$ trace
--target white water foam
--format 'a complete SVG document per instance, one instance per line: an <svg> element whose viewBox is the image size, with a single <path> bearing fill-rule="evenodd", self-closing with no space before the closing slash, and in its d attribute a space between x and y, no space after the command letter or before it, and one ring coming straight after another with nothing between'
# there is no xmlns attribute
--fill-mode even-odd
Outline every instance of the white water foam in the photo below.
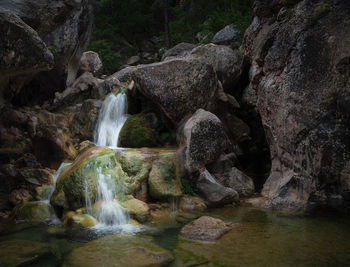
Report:
<svg viewBox="0 0 350 267"><path fill-rule="evenodd" d="M122 92L116 95L111 94L105 99L104 103L99 115L97 126L95 131L95 135L94 140L95 144L101 146L118 147L118 142L119 134L124 124L128 117L127 112L128 105L127 104L127 97L125 93Z"/></svg>

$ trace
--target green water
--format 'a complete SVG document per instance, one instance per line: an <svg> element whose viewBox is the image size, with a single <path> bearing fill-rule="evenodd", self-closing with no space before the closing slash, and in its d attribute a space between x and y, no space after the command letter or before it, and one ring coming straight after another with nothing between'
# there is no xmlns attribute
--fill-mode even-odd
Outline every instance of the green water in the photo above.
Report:
<svg viewBox="0 0 350 267"><path fill-rule="evenodd" d="M150 240L157 245L171 252L175 259L170 266L350 266L350 218L332 214L324 214L300 217L290 216L284 216L247 207L223 208L209 211L204 214L230 221L239 223L239 226L230 231L214 244L205 244L179 240L178 235L182 225L176 222L176 214L173 215L173 222L168 224L153 224L135 235ZM0 266L68 266L67 259L73 250L114 233L88 229L82 230L66 229L60 226L50 226L42 224L34 224L0 225ZM98 266L112 266L108 259L109 251L121 248L117 238L106 247L100 244L93 253L106 254ZM85 266L92 266L87 259ZM39 248L31 252L35 246ZM130 262L134 261L131 256Z"/></svg>

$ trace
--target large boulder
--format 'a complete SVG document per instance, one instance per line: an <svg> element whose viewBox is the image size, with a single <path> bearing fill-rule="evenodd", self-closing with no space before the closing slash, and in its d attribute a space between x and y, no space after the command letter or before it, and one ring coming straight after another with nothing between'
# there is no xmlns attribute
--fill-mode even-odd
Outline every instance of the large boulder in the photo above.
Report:
<svg viewBox="0 0 350 267"><path fill-rule="evenodd" d="M176 45L170 49L165 52L162 57L162 61L168 60L173 58L187 55L191 50L197 46L197 45L189 43L185 43L183 42Z"/></svg>
<svg viewBox="0 0 350 267"><path fill-rule="evenodd" d="M213 68L216 73L218 78L221 82L224 89L232 89L232 87L238 80L241 73L241 66L242 58L240 50L233 50L229 47L220 45L209 44L205 45L202 45L195 48L186 57L196 59L204 63L209 63Z"/></svg>
<svg viewBox="0 0 350 267"><path fill-rule="evenodd" d="M136 67L129 67L113 75L116 78L121 81L134 80L137 88L143 95L157 105L170 120L176 125L184 118L193 114L197 109L202 108L210 110L213 106L218 85L217 78L212 66L204 62L199 61L195 59L174 59L166 61L147 65L140 65Z"/></svg>
<svg viewBox="0 0 350 267"><path fill-rule="evenodd" d="M183 129L180 129L182 141L181 141L184 146L182 149L184 157L184 162L185 168L190 174L201 169L206 165L216 161L222 153L230 148L230 142L227 136L220 120L213 114L200 108L184 125Z"/></svg>
<svg viewBox="0 0 350 267"><path fill-rule="evenodd" d="M1 38L0 43L0 71L2 74L0 80L0 90L7 98L11 98L29 78L41 71L49 71L53 66L53 56L39 36L34 30L22 21L19 17L8 10L1 8L2 4L0 4L0 35L7 38ZM22 78L15 81L12 81L15 77L20 75Z"/></svg>
<svg viewBox="0 0 350 267"><path fill-rule="evenodd" d="M1 1L0 6L17 15L35 32L51 51L50 56L50 67L52 67L52 53L54 56L54 67L51 71L40 73L32 80L33 74L29 77L18 86L17 91L25 85L20 95L16 96L15 101L20 104L34 103L50 99L53 97L55 91L64 89L74 81L78 71L80 59L89 42L92 29L92 19L93 17L91 0L74 1L60 0L53 3L42 0L27 0L29 1L19 0L16 1L8 0ZM47 51L43 52L39 49L25 54L33 56L32 58L37 57L38 61L49 54ZM23 48L30 47L30 37L23 44ZM8 41L12 34L5 33ZM40 70L50 70L46 67ZM17 38L14 34L12 38ZM35 93L31 92L35 89ZM6 87L10 86L7 83Z"/></svg>
<svg viewBox="0 0 350 267"><path fill-rule="evenodd" d="M243 45L245 57L251 65L249 89L256 94L256 108L261 117L271 151L272 165L271 173L264 186L262 194L269 199L269 204L274 208L287 211L302 211L320 205L349 207L350 186L349 188L350 145L349 141L350 123L349 109L350 99L349 59L350 27L350 7L346 1L329 1L325 2L305 1L288 1L288 7L283 7L283 3L275 4L271 9L267 1L256 1L254 21L246 32Z"/></svg>
<svg viewBox="0 0 350 267"><path fill-rule="evenodd" d="M98 182L100 175L110 175L113 184L109 186L119 186L118 192L129 192L125 181L126 181L127 176L123 171L120 165L116 160L114 151L111 150L105 147L92 147L82 154L66 169L61 173L57 180L55 190L51 198L51 203L57 208L75 210L86 206L86 197L89 197L92 204L97 200L98 186Z"/></svg>

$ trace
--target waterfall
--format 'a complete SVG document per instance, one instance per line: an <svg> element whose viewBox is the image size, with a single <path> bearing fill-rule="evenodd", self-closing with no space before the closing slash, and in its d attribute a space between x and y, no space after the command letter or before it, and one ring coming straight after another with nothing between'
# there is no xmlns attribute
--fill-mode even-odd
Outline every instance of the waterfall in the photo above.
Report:
<svg viewBox="0 0 350 267"><path fill-rule="evenodd" d="M123 92L121 92L116 95L110 94L105 100L103 106L100 112L96 129L95 134L94 140L95 144L101 146L118 147L118 142L119 134L124 124L127 119L127 95Z"/></svg>
<svg viewBox="0 0 350 267"><path fill-rule="evenodd" d="M98 199L101 203L100 209L98 215L98 220L101 224L106 225L123 225L128 223L129 219L128 214L124 212L124 210L115 198L117 194L121 192L120 188L116 188L113 178L111 174L103 174L101 168L98 168L97 171L99 173L98 190Z"/></svg>
<svg viewBox="0 0 350 267"><path fill-rule="evenodd" d="M50 204L50 200L52 195L54 192L56 188L56 184L57 180L60 175L64 170L64 169L70 165L71 165L71 163L67 163L63 162L60 166L56 172L53 176L53 185L49 193L48 194L48 198L43 202L48 202L46 203Z"/></svg>

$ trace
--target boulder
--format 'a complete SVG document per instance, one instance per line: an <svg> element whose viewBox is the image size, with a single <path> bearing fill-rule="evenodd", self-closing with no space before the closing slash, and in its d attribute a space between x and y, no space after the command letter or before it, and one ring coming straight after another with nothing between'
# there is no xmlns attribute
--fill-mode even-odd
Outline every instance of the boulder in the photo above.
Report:
<svg viewBox="0 0 350 267"><path fill-rule="evenodd" d="M51 204L55 207L66 209L76 210L86 206L86 191L92 203L95 203L97 195L99 174L110 174L115 184L127 191L129 190L126 185L125 180L127 176L123 171L120 165L115 158L115 153L110 149L103 147L92 147L82 154L66 169L61 173L57 180L55 190L51 198ZM120 192L123 191L120 187Z"/></svg>
<svg viewBox="0 0 350 267"><path fill-rule="evenodd" d="M36 74L41 71L49 71L53 66L53 56L39 36L33 29L26 24L16 15L10 11L0 7L0 30L1 36L5 36L7 37L0 40L0 71L2 74L0 81L0 88L1 92L11 99L12 96L19 92L22 86ZM20 78L16 77L18 76L23 76Z"/></svg>
<svg viewBox="0 0 350 267"><path fill-rule="evenodd" d="M238 201L239 196L237 192L232 188L226 187L221 184L206 170L203 170L200 174L198 179L196 183L196 187L199 192L208 203L209 205L214 206L218 206L227 204L231 204Z"/></svg>
<svg viewBox="0 0 350 267"><path fill-rule="evenodd" d="M75 249L69 254L66 262L67 266L127 266L131 267L152 266L156 267L159 266L168 266L173 260L171 253L164 249L152 243L149 239L133 235L121 235L117 234L101 238L87 243Z"/></svg>
<svg viewBox="0 0 350 267"><path fill-rule="evenodd" d="M45 184L48 185L52 185L53 183L53 176L49 169L30 168L26 167L27 168L23 168L19 169L19 174L22 179L31 184L37 185L41 185Z"/></svg>
<svg viewBox="0 0 350 267"><path fill-rule="evenodd" d="M92 99L88 99L83 102L81 107L78 112L75 113L70 126L70 131L72 135L80 140L93 140L96 127L98 120L99 114L103 104L101 100Z"/></svg>
<svg viewBox="0 0 350 267"><path fill-rule="evenodd" d="M14 206L19 205L30 200L32 197L29 192L25 189L24 188L20 188L20 189L13 190L10 195L9 198L10 203L14 205Z"/></svg>
<svg viewBox="0 0 350 267"><path fill-rule="evenodd" d="M48 204L44 202L38 201L28 201L30 202L25 202L15 207L13 211L14 217L18 220L23 220L27 222L38 222L43 221L47 219L51 216L51 206Z"/></svg>
<svg viewBox="0 0 350 267"><path fill-rule="evenodd" d="M70 87L66 88L62 93L56 92L54 102L56 108L60 108L82 102L86 99L93 98L95 95L98 99L100 96L97 88L103 81L93 76L92 72L85 72L72 83Z"/></svg>
<svg viewBox="0 0 350 267"><path fill-rule="evenodd" d="M347 47L350 41L350 8L346 1L334 2L325 2L320 9L320 3L305 1L291 1L287 13L281 5L275 5L271 8L268 2L260 0L255 3L255 19L246 32L243 45L244 54L251 66L250 85L247 89L256 95L256 108L260 115L270 147L272 162L271 173L263 188L262 194L269 199L270 204L274 209L290 211L304 211L321 205L334 206L334 200L337 199L335 206L347 207L349 190L346 184L350 176L346 175L349 164L350 153L349 132L349 112L345 105L350 105L350 82L348 74L350 53Z"/></svg>
<svg viewBox="0 0 350 267"><path fill-rule="evenodd" d="M221 82L224 89L231 90L232 92L232 86L237 83L241 73L242 56L240 50L233 50L229 47L220 45L208 44L206 45L202 45L195 48L188 54L186 58L192 58L211 65L216 73L218 78Z"/></svg>
<svg viewBox="0 0 350 267"><path fill-rule="evenodd" d="M102 73L103 67L103 65L98 53L97 53L93 51L88 51L83 53L81 58L80 61L80 70L82 73L87 72L89 72L93 74L93 76L98 77L100 77Z"/></svg>
<svg viewBox="0 0 350 267"><path fill-rule="evenodd" d="M240 33L239 31L235 29L235 25L231 24L226 26L215 34L212 40L212 43L219 45L233 45L236 40L237 42L237 38ZM237 48L239 45L236 44Z"/></svg>
<svg viewBox="0 0 350 267"><path fill-rule="evenodd" d="M51 51L50 56L51 70L52 64L52 54L54 55L54 67L51 71L39 73L32 82L32 75L18 85L18 90L27 84L16 98L16 102L21 104L36 103L52 98L55 91L62 90L71 84L75 79L79 66L79 62L82 54L89 42L92 29L92 6L90 0L74 1L59 0L53 3L41 0L40 1L32 0L25 1L19 0L14 2L11 0L3 0L0 5L18 16L37 33ZM43 53L38 49L25 54L34 56L39 59L48 53ZM22 46L25 47L30 47L30 42ZM46 66L43 70L49 70ZM6 34L9 39L11 35ZM35 93L31 92L35 89Z"/></svg>
<svg viewBox="0 0 350 267"><path fill-rule="evenodd" d="M216 75L211 65L199 61L194 59L174 59L166 61L147 65L141 65L124 69L120 72L113 75L121 81L134 80L137 90L147 98L157 105L163 112L174 124L178 124L184 118L193 114L198 108L211 109L214 104L214 96L216 92L218 84Z"/></svg>
<svg viewBox="0 0 350 267"><path fill-rule="evenodd" d="M187 55L191 50L197 46L197 45L189 43L182 42L173 47L165 52L162 57L162 61L164 61L177 57L181 57Z"/></svg>
<svg viewBox="0 0 350 267"><path fill-rule="evenodd" d="M125 201L124 201L120 203L129 213L131 217L132 218L136 219L138 222L143 223L149 220L150 216L150 213L148 205L144 202L134 198L131 196L127 196Z"/></svg>
<svg viewBox="0 0 350 267"><path fill-rule="evenodd" d="M185 196L181 197L179 204L179 209L185 212L191 212L195 211L201 212L205 210L206 210L207 206L206 205L202 199L198 197L189 195L183 195Z"/></svg>
<svg viewBox="0 0 350 267"><path fill-rule="evenodd" d="M81 214L74 212L71 211L66 213L63 219L63 224L66 226L76 228L86 228L95 226L98 222L97 223L96 219L89 215L85 214Z"/></svg>
<svg viewBox="0 0 350 267"><path fill-rule="evenodd" d="M39 125L36 129L35 137L34 135L33 140L33 148L35 156L42 162L44 166L49 167L55 169L59 166L64 159L73 159L77 156L77 152L71 141L70 137L67 133L62 130L57 128L57 126L45 125Z"/></svg>
<svg viewBox="0 0 350 267"><path fill-rule="evenodd" d="M219 219L207 216L203 216L198 219L184 226L181 230L179 236L182 238L193 241L202 242L207 242L214 243L223 235L232 229L235 225L232 223L227 223Z"/></svg>
<svg viewBox="0 0 350 267"><path fill-rule="evenodd" d="M168 200L172 198L180 197L182 194L181 185L181 181L177 170L176 157L175 153L169 153L160 155L159 159L153 162L152 168L148 178L149 192L150 196L155 199L162 200Z"/></svg>
<svg viewBox="0 0 350 267"><path fill-rule="evenodd" d="M230 145L230 142L225 132L221 121L213 114L200 108L194 114L185 124L182 133L182 142L184 146L182 149L184 157L184 162L186 170L191 173L199 170L206 165L215 161L224 151L229 149Z"/></svg>
<svg viewBox="0 0 350 267"><path fill-rule="evenodd" d="M228 172L227 178L225 183L228 187L233 189L238 193L240 197L247 197L252 195L255 191L254 183L252 178L246 175L235 167L233 167L229 173Z"/></svg>

